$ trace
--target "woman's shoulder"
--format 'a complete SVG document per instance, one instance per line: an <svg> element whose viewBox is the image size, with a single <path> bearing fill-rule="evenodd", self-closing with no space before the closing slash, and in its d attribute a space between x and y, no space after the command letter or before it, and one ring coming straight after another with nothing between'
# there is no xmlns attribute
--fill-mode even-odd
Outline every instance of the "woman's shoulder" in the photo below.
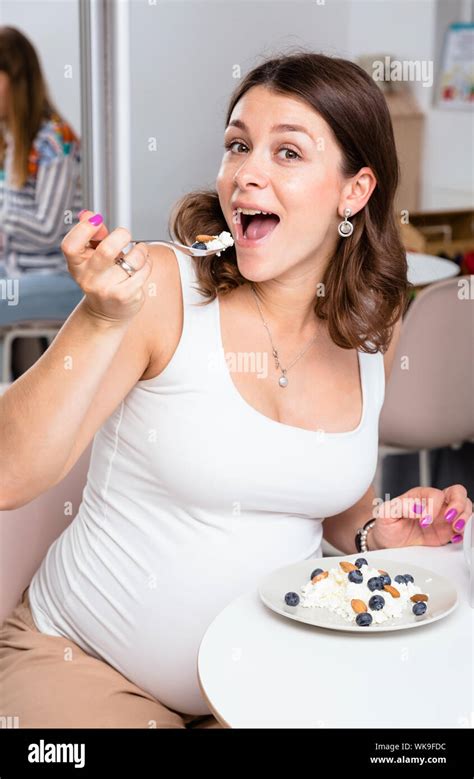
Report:
<svg viewBox="0 0 474 779"><path fill-rule="evenodd" d="M42 123L33 143L34 152L38 159L42 163L73 154L76 158L80 159L80 143L79 139L74 132L70 124L58 115L54 114L49 118L45 118Z"/></svg>

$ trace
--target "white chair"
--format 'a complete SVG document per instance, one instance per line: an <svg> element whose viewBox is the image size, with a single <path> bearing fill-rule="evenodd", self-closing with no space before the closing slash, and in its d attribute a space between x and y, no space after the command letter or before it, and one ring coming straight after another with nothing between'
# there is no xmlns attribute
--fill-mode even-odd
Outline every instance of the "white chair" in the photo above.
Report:
<svg viewBox="0 0 474 779"><path fill-rule="evenodd" d="M381 472L384 459L387 455L418 452L420 468L420 486L431 486L429 463L429 450L447 446L458 448L466 441L474 441L474 300L460 296L460 279L456 278L429 285L416 296L405 315L379 422L379 458L376 480L376 493L381 494ZM463 277L465 281L474 281L474 277Z"/></svg>
<svg viewBox="0 0 474 779"><path fill-rule="evenodd" d="M49 343L83 297L82 291L67 270L60 269L54 272L41 273L31 272L21 274L18 278L0 278L0 381L6 383L12 380L11 369L11 344L16 337L30 338L46 337Z"/></svg>
<svg viewBox="0 0 474 779"><path fill-rule="evenodd" d="M50 345L64 323L63 321L39 320L16 322L9 325L0 325L0 382L7 384L14 380L12 369L12 345L15 338L36 338L45 337Z"/></svg>

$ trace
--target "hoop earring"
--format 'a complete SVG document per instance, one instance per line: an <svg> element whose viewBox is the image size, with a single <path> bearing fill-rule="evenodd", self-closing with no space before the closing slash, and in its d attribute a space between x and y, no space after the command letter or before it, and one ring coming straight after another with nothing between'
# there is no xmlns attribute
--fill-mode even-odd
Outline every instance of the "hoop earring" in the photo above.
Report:
<svg viewBox="0 0 474 779"><path fill-rule="evenodd" d="M351 214L351 209L347 208L344 211L344 221L340 222L338 226L338 232L341 237L348 237L353 234L354 227L352 223L348 221L348 218Z"/></svg>

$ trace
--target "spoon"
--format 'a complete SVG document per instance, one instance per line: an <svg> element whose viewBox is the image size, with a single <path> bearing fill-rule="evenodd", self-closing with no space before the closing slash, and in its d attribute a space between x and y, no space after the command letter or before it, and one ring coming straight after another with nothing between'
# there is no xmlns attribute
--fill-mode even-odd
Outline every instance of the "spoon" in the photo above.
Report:
<svg viewBox="0 0 474 779"><path fill-rule="evenodd" d="M214 254L219 251L224 251L224 248L211 250L207 249L199 249L184 245L178 242L169 241L163 240L153 240L149 241L131 241L132 245L141 242L149 244L160 244L168 246L177 248L190 256L198 256L202 257L207 256Z"/></svg>
<svg viewBox="0 0 474 779"><path fill-rule="evenodd" d="M184 253L190 256L204 257L212 255L219 251L224 251L224 248L218 249L199 249L190 247L177 242L162 240L139 241L133 240L131 244L143 243L150 244L160 244L177 248ZM101 241L95 240L89 240L89 247L93 249L97 248Z"/></svg>

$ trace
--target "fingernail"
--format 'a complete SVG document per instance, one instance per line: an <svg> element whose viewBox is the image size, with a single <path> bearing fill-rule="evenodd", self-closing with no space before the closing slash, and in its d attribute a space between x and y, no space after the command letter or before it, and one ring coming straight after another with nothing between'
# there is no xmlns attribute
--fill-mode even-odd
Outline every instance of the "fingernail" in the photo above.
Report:
<svg viewBox="0 0 474 779"><path fill-rule="evenodd" d="M451 522L453 520L457 513L457 510L453 508L448 511L447 511L445 515L445 519L447 522Z"/></svg>
<svg viewBox="0 0 474 779"><path fill-rule="evenodd" d="M453 528L457 530L461 530L464 528L465 524L465 520L461 519L460 519L453 524Z"/></svg>
<svg viewBox="0 0 474 779"><path fill-rule="evenodd" d="M99 213L98 213L88 219L89 222L96 226L100 225L103 221L103 216Z"/></svg>
<svg viewBox="0 0 474 779"><path fill-rule="evenodd" d="M464 537L460 534L455 534L451 539L451 543L456 543L460 542L463 538Z"/></svg>
<svg viewBox="0 0 474 779"><path fill-rule="evenodd" d="M419 523L421 527L426 527L433 523L433 519L431 515L427 515L421 519L420 518Z"/></svg>
<svg viewBox="0 0 474 779"><path fill-rule="evenodd" d="M419 503L415 503L413 507L413 509L414 513L419 514L421 514L423 510L423 506Z"/></svg>
<svg viewBox="0 0 474 779"><path fill-rule="evenodd" d="M78 219L80 219L83 214L86 213L87 209L85 209L81 210L78 214Z"/></svg>

